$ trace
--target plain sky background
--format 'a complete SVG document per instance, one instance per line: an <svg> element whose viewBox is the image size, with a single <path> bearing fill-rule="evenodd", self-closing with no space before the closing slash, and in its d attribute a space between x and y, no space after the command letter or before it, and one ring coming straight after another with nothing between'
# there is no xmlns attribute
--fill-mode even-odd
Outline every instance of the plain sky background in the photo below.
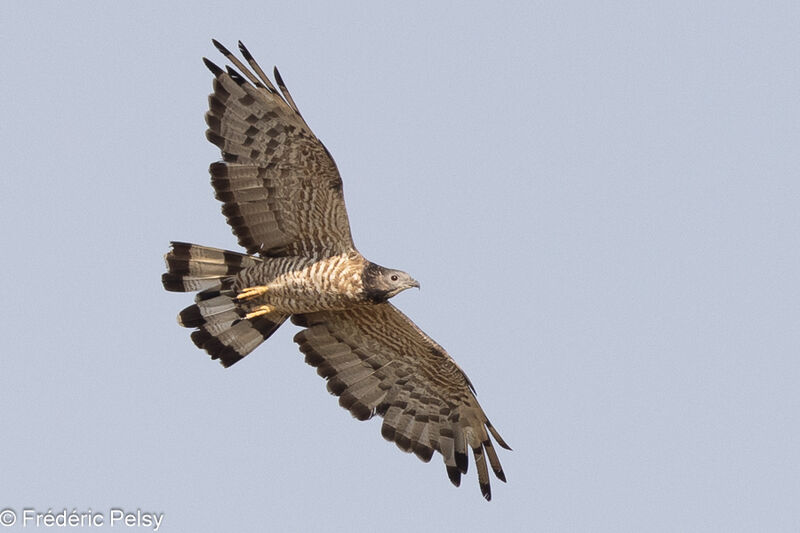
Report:
<svg viewBox="0 0 800 533"><path fill-rule="evenodd" d="M97 2L4 2L0 8L2 192L0 213L4 274L0 384L0 507L106 512L112 507L166 513L161 532L264 531L800 531L800 8L796 2L363 2L147 2ZM439 455L426 465L380 438L379 421L357 422L340 407L291 340L297 328L288 324L246 360L226 371L194 346L174 317L193 298L163 291L159 280L170 239L237 249L209 183L207 168L220 154L203 136L211 76L199 58L224 61L209 42L213 36L233 48L241 38L265 67L277 64L306 119L339 163L355 242L370 260L411 272L423 285L396 298L395 303L450 352L476 385L480 402L513 451L499 450L509 483L493 482L493 502L481 499L473 467L458 490L450 485Z"/></svg>

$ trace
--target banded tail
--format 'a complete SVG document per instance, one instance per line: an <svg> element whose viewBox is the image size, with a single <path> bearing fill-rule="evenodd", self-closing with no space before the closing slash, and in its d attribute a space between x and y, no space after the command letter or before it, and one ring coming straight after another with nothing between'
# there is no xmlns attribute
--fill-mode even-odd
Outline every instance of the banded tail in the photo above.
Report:
<svg viewBox="0 0 800 533"><path fill-rule="evenodd" d="M191 335L193 342L227 367L239 361L269 337L289 316L278 313L271 313L248 319L244 318L247 313L246 304L236 298L237 293L234 287L234 276L244 269L256 266L262 262L260 258L215 248L180 242L171 242L171 249L165 256L167 271L161 278L166 291L179 292L198 292L194 304L179 312L178 321L180 325L189 328L197 328Z"/></svg>

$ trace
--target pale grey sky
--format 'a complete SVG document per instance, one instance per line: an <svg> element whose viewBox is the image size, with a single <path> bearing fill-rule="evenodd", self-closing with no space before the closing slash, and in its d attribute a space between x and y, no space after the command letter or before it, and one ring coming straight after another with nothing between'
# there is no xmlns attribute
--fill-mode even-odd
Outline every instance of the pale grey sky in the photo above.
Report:
<svg viewBox="0 0 800 533"><path fill-rule="evenodd" d="M0 132L4 183L0 224L6 269L0 379L0 508L109 513L110 508L165 513L160 531L798 531L800 527L800 91L800 9L795 2L677 2L364 3L178 2L110 3L5 2L0 10L3 67ZM169 239L237 248L210 186L206 167L220 155L205 139L203 115L212 80L200 57L223 61L209 41L213 37L232 46L241 38L264 66L277 65L308 122L334 155L342 174L355 243L370 260L411 272L423 289L398 296L394 302L449 351L475 384L481 404L514 451L499 450L509 483L493 482L493 502L482 501L473 467L459 489L451 487L438 455L426 465L381 439L378 420L358 422L339 406L290 339L298 329L288 324L246 360L226 371L194 346L174 317L192 298L162 291L160 277Z"/></svg>

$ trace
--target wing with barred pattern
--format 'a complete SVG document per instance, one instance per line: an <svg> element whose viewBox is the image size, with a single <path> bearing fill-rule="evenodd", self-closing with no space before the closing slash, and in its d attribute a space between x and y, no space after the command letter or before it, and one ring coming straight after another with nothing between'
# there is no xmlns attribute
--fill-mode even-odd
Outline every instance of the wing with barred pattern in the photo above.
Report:
<svg viewBox="0 0 800 533"><path fill-rule="evenodd" d="M328 380L328 390L339 397L339 403L360 420L366 420L377 414L383 417L381 432L385 439L395 442L401 450L414 453L423 461L428 462L435 451L442 454L450 481L457 486L468 465L467 447L471 448L477 468L480 488L487 501L491 496L486 457L495 475L504 482L505 476L490 438L490 433L500 446L510 449L491 424L475 398L474 391L467 377L446 352L395 307L388 303L358 307L342 311L328 311L292 316L293 322L307 328L294 336L307 361L320 375Z"/></svg>
<svg viewBox="0 0 800 533"><path fill-rule="evenodd" d="M354 249L342 189L342 181L331 155L306 124L276 69L275 76L279 89L274 86L243 45L239 43L240 50L256 74L252 72L225 47L214 40L215 45L237 69L228 66L226 72L204 57L204 62L214 75L213 92L209 97L209 110L206 115L207 138L222 150L223 161L211 164L210 171L217 199L223 202L223 212L242 246L251 254L273 257L284 256L327 257Z"/></svg>

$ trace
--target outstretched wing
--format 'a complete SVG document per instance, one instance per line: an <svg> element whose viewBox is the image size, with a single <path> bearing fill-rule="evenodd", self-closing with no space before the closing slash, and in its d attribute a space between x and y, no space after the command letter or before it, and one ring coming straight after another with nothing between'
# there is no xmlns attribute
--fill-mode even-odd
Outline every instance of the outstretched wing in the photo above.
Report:
<svg viewBox="0 0 800 533"><path fill-rule="evenodd" d="M328 390L339 397L339 403L360 420L370 419L376 413L384 418L381 434L405 452L414 452L422 461L429 462L435 450L442 455L450 481L457 487L468 466L467 447L471 448L475 459L481 491L488 501L491 497L486 455L496 476L504 482L505 477L489 434L504 448L510 449L490 423L477 401L468 378L444 350L389 302L338 311L327 311L293 316L292 321L307 328L294 337L306 357L306 362L317 368L317 373L328 380Z"/></svg>
<svg viewBox="0 0 800 533"><path fill-rule="evenodd" d="M239 48L256 75L216 40L215 45L237 69L228 66L226 72L204 57L205 63L215 76L206 121L208 125L207 138L221 149L223 161L211 164L210 171L217 199L224 203L222 210L242 246L251 254L266 256L302 256L327 257L354 249L342 191L342 181L331 155L306 124L276 69L274 73L280 92L271 82L240 41Z"/></svg>

